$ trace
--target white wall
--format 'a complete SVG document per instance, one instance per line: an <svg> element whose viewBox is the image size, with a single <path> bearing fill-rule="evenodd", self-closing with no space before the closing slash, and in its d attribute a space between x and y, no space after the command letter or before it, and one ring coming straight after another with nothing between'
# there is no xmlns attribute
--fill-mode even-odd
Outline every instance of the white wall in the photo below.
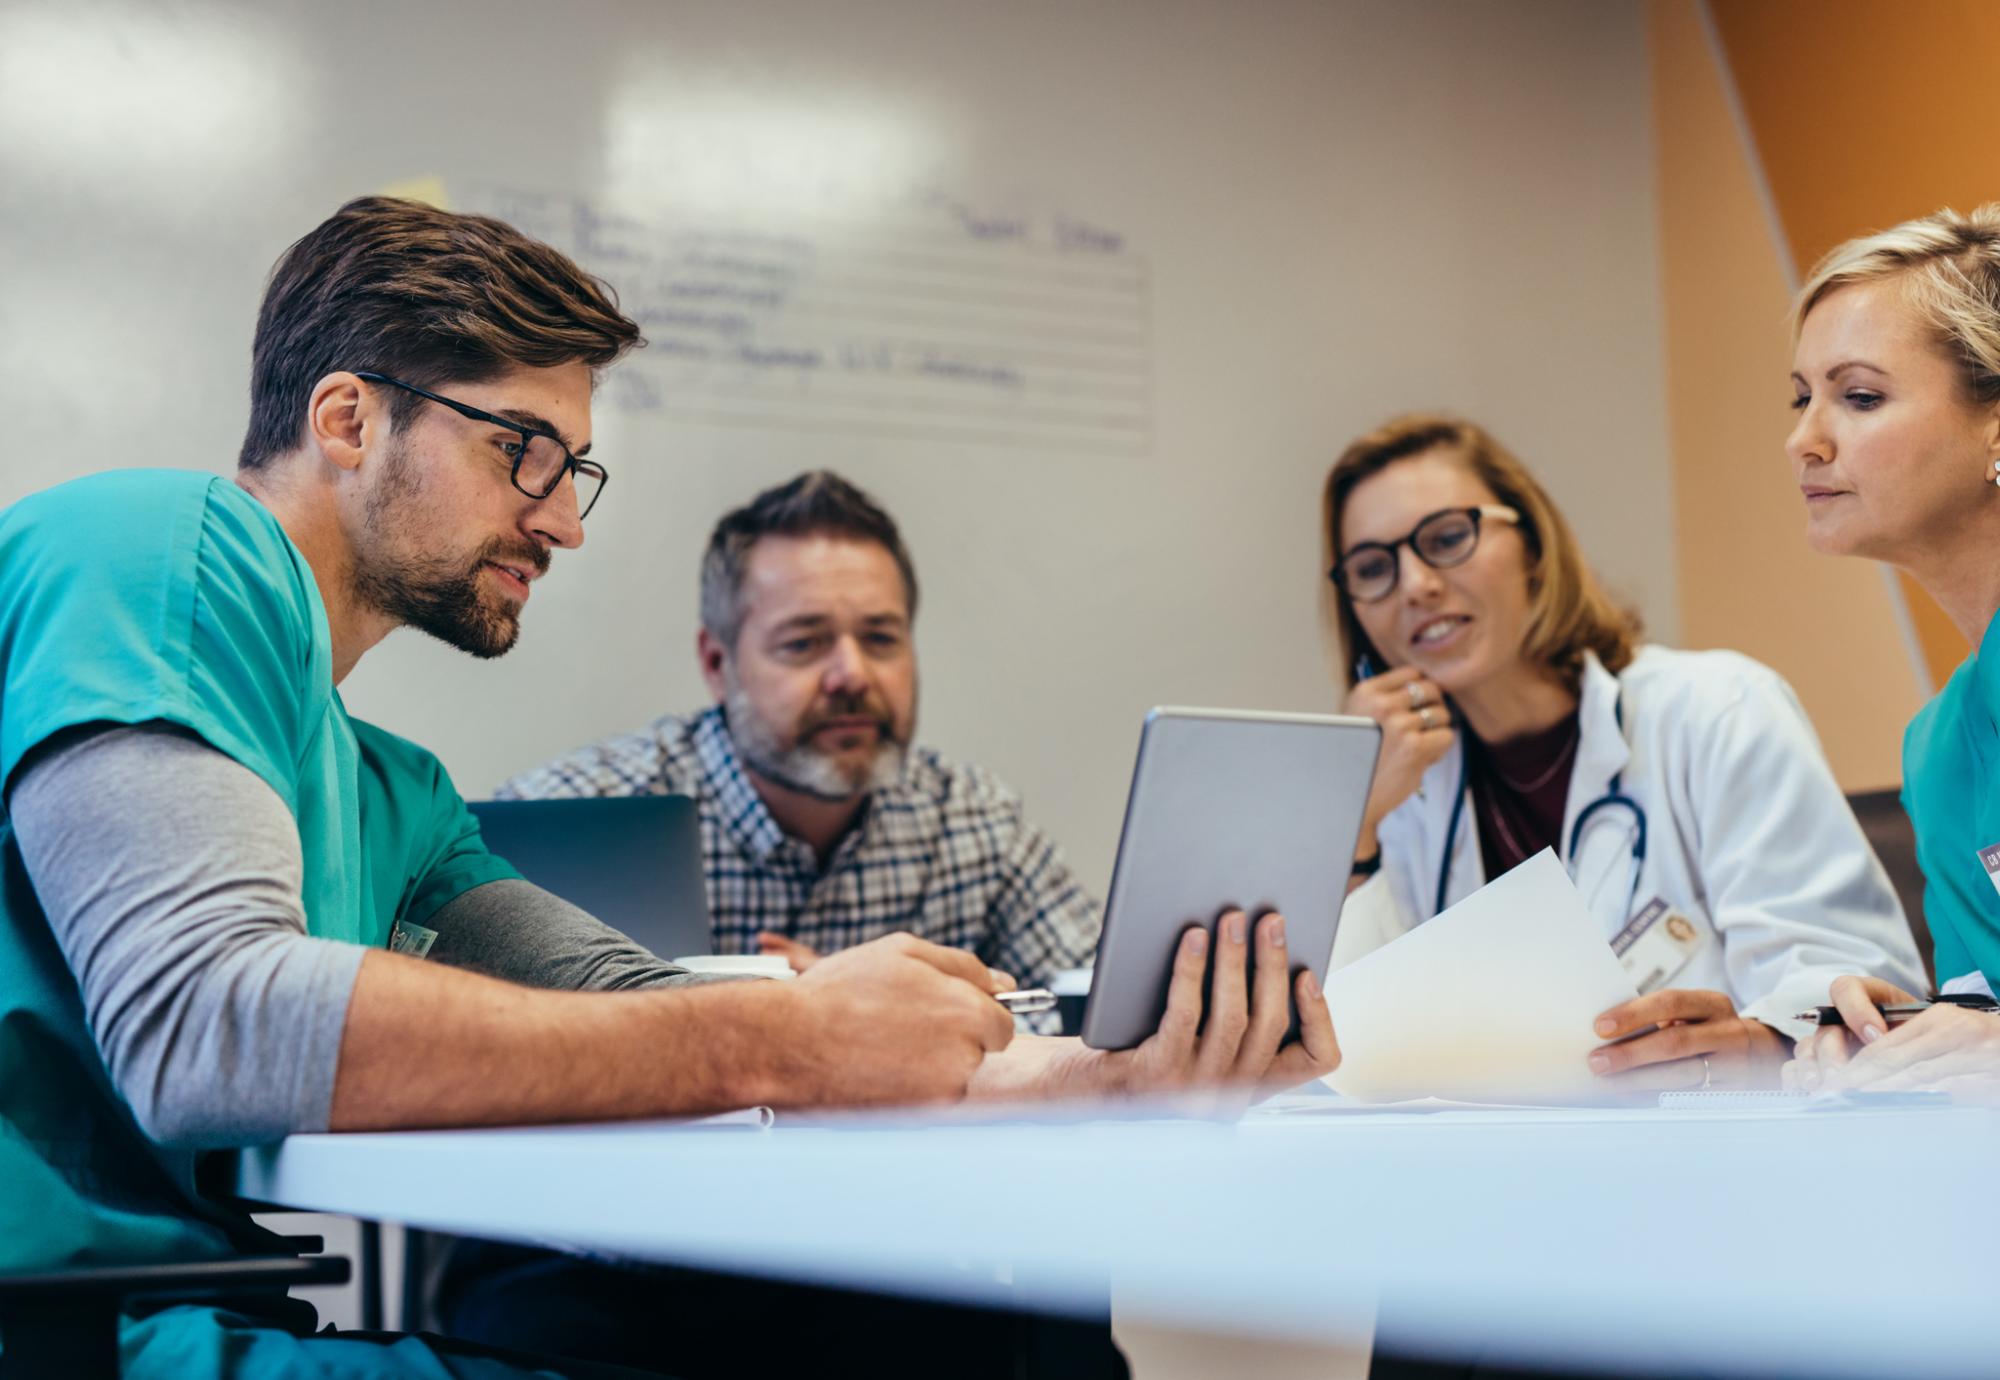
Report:
<svg viewBox="0 0 2000 1380"><path fill-rule="evenodd" d="M888 0L704 3L201 5L0 3L0 467L0 501L74 474L127 464L230 467L244 425L248 346L263 275L282 248L345 198L419 176L479 185L718 205L794 189L810 166L843 171L894 197L921 183L1002 211L1081 214L1124 233L1149 274L1152 445L1125 455L713 423L600 407L597 449L615 475L585 550L559 559L512 657L484 665L402 633L370 658L345 687L351 709L436 748L469 796L560 749L704 700L692 663L695 560L719 511L807 465L834 465L874 490L902 520L926 587L919 629L926 740L1000 771L1100 892L1108 876L1139 717L1155 702L1312 709L1334 705L1317 623L1316 485L1343 441L1397 409L1448 405L1486 422L1541 469L1607 574L1671 638L1675 623L1645 51L1636 4L1423 4L1050 0L1004 6Z"/></svg>

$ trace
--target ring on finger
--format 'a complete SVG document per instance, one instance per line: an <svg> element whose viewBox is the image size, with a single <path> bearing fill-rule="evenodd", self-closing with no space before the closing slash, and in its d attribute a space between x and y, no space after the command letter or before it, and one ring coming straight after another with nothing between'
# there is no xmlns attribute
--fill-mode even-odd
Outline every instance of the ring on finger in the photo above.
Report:
<svg viewBox="0 0 2000 1380"><path fill-rule="evenodd" d="M1427 702L1425 692L1418 682L1412 681L1406 685L1406 692L1409 700L1410 708L1414 710L1422 708Z"/></svg>
<svg viewBox="0 0 2000 1380"><path fill-rule="evenodd" d="M1419 720L1423 730L1429 730L1434 727L1433 713L1428 705L1418 707Z"/></svg>

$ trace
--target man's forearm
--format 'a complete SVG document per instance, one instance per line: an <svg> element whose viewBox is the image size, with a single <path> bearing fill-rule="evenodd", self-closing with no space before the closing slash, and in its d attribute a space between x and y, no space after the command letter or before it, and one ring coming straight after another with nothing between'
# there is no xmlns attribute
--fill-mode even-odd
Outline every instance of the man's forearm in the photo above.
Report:
<svg viewBox="0 0 2000 1380"><path fill-rule="evenodd" d="M785 1105L813 1099L801 1083L801 1049L811 1047L810 1006L782 982L733 983L664 991L573 993L540 991L382 951L370 951L362 962L347 1013L334 1085L331 1128L342 1131L696 1115L763 1103Z"/></svg>

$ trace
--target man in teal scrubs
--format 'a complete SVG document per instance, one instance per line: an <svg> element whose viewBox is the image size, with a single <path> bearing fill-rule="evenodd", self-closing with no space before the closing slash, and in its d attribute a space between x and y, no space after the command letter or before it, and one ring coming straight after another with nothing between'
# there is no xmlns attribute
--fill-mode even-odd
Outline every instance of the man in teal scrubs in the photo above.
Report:
<svg viewBox="0 0 2000 1380"><path fill-rule="evenodd" d="M0 1272L207 1258L266 1244L243 1214L203 1199L193 1180L199 1152L310 1131L672 1115L754 1104L870 1103L1070 1089L1106 1093L1194 1081L1301 1081L1333 1066L1332 1028L1309 976L1288 993L1279 927L1222 930L1203 1024L1204 936L1183 943L1166 1021L1148 1044L1119 1055L1023 1036L990 995L1006 982L966 954L897 936L833 956L793 983L699 983L526 882L490 853L440 765L421 749L347 717L335 688L370 646L407 624L485 658L505 652L553 549L577 546L604 472L588 456L593 377L638 340L604 285L500 222L374 197L351 203L286 252L263 300L253 355L252 414L236 480L179 471L112 471L37 494L0 514L0 882ZM427 1343L300 1337L273 1319L181 1306L126 1327L127 1373L513 1374L489 1358L435 1352ZM1302 1006L1302 1041L1279 1047L1292 996ZM1254 985L1243 978L1249 944L1261 946ZM519 706L483 707L499 730Z"/></svg>

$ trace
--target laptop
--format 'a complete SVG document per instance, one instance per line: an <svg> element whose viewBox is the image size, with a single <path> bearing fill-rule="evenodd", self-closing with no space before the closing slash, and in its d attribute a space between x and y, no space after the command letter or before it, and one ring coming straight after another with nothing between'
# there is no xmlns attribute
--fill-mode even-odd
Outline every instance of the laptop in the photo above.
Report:
<svg viewBox="0 0 2000 1380"><path fill-rule="evenodd" d="M705 894L699 819L694 799L682 795L530 801L480 802L469 804L489 850L512 864L527 880L585 910L664 959L712 954L713 942Z"/></svg>

